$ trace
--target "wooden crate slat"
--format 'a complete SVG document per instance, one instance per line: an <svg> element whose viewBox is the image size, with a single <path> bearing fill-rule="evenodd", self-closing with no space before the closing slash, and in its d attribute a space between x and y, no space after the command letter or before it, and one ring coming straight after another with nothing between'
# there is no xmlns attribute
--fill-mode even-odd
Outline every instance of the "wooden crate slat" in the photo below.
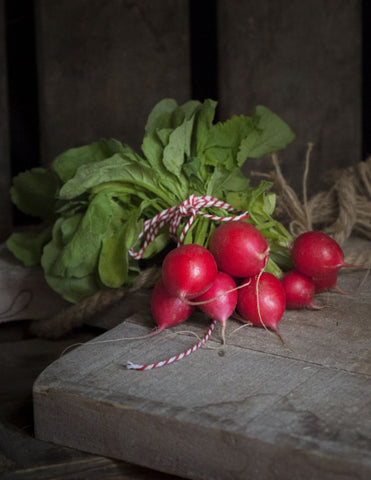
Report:
<svg viewBox="0 0 371 480"><path fill-rule="evenodd" d="M172 97L183 103L190 95L189 40L188 2L184 0L160 0L153 2L142 0L129 1L113 0L109 2L102 0L65 0L57 2L36 0L36 22L38 45L41 148L43 163L49 163L59 152L105 137L115 137L135 148L139 148L147 116L155 103L165 97Z"/></svg>
<svg viewBox="0 0 371 480"><path fill-rule="evenodd" d="M295 142L279 155L285 175L297 191L301 191L301 183L305 153L307 142L314 142L315 146L312 156L312 174L309 181L312 188L318 188L318 181L327 169L348 166L361 160L361 2L342 0L268 0L264 1L250 0L218 1L219 86L220 112L222 118L227 118L231 115L252 112L253 107L258 104L266 105L287 121L297 135ZM270 160L264 161L249 160L246 165L247 172L258 167L265 169L272 166Z"/></svg>
<svg viewBox="0 0 371 480"><path fill-rule="evenodd" d="M0 242L4 240L10 233L12 225L12 216L9 192L10 184L9 142L8 110L7 99L7 77L5 41L6 36L4 15L5 5L4 0L0 0L0 30L0 65L3 65L0 69L0 172L1 170L0 180Z"/></svg>

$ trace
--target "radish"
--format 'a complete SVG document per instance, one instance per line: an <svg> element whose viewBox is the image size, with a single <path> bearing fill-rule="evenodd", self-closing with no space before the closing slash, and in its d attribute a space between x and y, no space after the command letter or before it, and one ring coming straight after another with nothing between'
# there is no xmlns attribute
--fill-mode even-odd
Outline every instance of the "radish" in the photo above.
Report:
<svg viewBox="0 0 371 480"><path fill-rule="evenodd" d="M162 277L164 285L170 294L183 300L195 298L203 293L210 287L216 276L217 272L217 266L214 257L206 248L196 244L186 244L178 247L170 251L164 259L162 266Z"/></svg>
<svg viewBox="0 0 371 480"><path fill-rule="evenodd" d="M249 321L254 325L259 326L268 327L275 331L280 336L278 332L278 324L284 313L286 304L284 287L279 279L270 273L264 272L256 276L252 277L250 283L238 291L237 310L244 320Z"/></svg>
<svg viewBox="0 0 371 480"><path fill-rule="evenodd" d="M313 301L315 293L315 283L311 278L295 270L293 270L285 274L281 281L285 291L286 297L286 309L301 309L307 306L317 309L323 308L314 304Z"/></svg>
<svg viewBox="0 0 371 480"><path fill-rule="evenodd" d="M291 251L293 262L297 270L313 278L330 276L343 267L357 267L344 262L344 254L338 243L328 235L322 232L314 231L308 231L298 236L293 243Z"/></svg>
<svg viewBox="0 0 371 480"><path fill-rule="evenodd" d="M193 304L198 304L199 309L205 313L208 317L221 323L222 327L222 342L225 343L225 330L227 321L234 311L236 307L237 299L237 291L235 282L231 276L223 272L218 272L216 277L213 283L209 289L199 297L195 298Z"/></svg>
<svg viewBox="0 0 371 480"><path fill-rule="evenodd" d="M318 293L328 290L337 289L337 285L338 271L336 270L325 276L318 277L314 277L313 280L315 288L315 292Z"/></svg>
<svg viewBox="0 0 371 480"><path fill-rule="evenodd" d="M233 221L224 223L218 226L211 235L209 242L209 249L213 255L220 270L232 276L241 278L253 276L259 274L264 268L268 260L269 250L268 244L265 238L255 226L243 221Z"/></svg>
<svg viewBox="0 0 371 480"><path fill-rule="evenodd" d="M169 327L177 325L188 319L194 310L195 307L184 302L180 299L171 295L165 287L161 277L157 282L153 290L151 300L151 308L152 314L157 324L158 328L153 334L149 334L148 336L159 333Z"/></svg>
<svg viewBox="0 0 371 480"><path fill-rule="evenodd" d="M338 291L341 295L347 295L350 293L345 291L339 286L337 282L338 278L338 271L335 271L330 274L325 276L313 278L316 293L320 293L329 290L334 290Z"/></svg>

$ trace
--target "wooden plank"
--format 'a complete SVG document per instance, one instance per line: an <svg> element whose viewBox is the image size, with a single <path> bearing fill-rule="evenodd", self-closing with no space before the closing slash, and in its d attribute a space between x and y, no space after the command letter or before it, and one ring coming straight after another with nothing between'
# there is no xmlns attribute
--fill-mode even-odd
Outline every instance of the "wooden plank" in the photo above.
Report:
<svg viewBox="0 0 371 480"><path fill-rule="evenodd" d="M0 64L2 67L0 70L0 169L1 173L0 178L0 242L4 240L10 233L12 225L12 215L9 192L10 184L9 144L8 114L7 95L7 76L5 43L5 24L4 17L5 4L4 0L0 0L0 11L3 15L0 15Z"/></svg>
<svg viewBox="0 0 371 480"><path fill-rule="evenodd" d="M41 149L43 162L48 163L63 150L97 140L102 137L115 137L135 148L139 148L147 116L156 102L165 97L174 97L181 103L190 97L188 0L158 0L154 3L143 0L128 1L116 0L90 0L50 2L46 0L36 0L36 9L40 89Z"/></svg>
<svg viewBox="0 0 371 480"><path fill-rule="evenodd" d="M328 169L344 167L362 160L361 143L361 1L335 0L306 0L226 1L220 0L218 4L219 86L220 114L222 119L228 118L233 114L250 113L257 104L266 105L287 121L296 134L296 141L279 155L284 174L296 191L300 191L304 159L307 142L313 142L312 167L309 185L314 190L318 191L318 181ZM246 172L259 168L264 170L271 167L270 160L248 161Z"/></svg>
<svg viewBox="0 0 371 480"><path fill-rule="evenodd" d="M63 447L40 441L11 426L0 424L0 449L2 453L0 457L0 472L2 480L48 480L52 479L73 480L82 480L88 478L92 480L141 480L145 479L152 480L176 480L176 477L153 471L124 462L89 454Z"/></svg>
<svg viewBox="0 0 371 480"><path fill-rule="evenodd" d="M118 479L141 480L145 478L155 480L169 480L175 477L153 471L121 461L85 453L35 439L33 435L32 387L36 377L44 368L58 357L65 348L73 343L86 341L96 335L95 331L86 328L67 336L60 340L48 341L30 338L22 321L6 325L0 325L0 474L2 480L19 480L66 479L81 480L88 477L93 480Z"/></svg>
<svg viewBox="0 0 371 480"><path fill-rule="evenodd" d="M190 356L169 366L146 372L127 370L125 366L128 360L138 363L157 361L185 350L195 342L194 335L178 333L187 329L201 335L207 330L208 320L196 317L189 322L157 337L130 341L121 339L145 334L152 325L149 314L146 318L134 316L89 344L80 347L58 360L46 369L34 384L35 431L38 438L102 455L107 455L161 471L193 479L246 479L249 475L256 479L296 479L299 470L302 479L367 479L371 475L370 360L369 349L371 334L369 321L371 279L359 273L343 275L346 287L358 288L355 296L331 295L331 306L322 311L286 312L281 322L281 329L286 345L282 345L275 336L257 328L244 328L233 334L238 323L231 321L227 333L227 345L224 355L220 355L218 331L214 334L208 345Z"/></svg>
<svg viewBox="0 0 371 480"><path fill-rule="evenodd" d="M10 423L26 431L32 431L33 418L32 407L32 386L39 373L62 354L64 349L73 343L85 342L95 336L96 332L83 331L73 335L65 336L62 340L48 341L27 336L25 325L18 327L24 332L23 339L15 341L3 333L5 326L1 325L0 336L0 376L1 380L0 387L0 421Z"/></svg>

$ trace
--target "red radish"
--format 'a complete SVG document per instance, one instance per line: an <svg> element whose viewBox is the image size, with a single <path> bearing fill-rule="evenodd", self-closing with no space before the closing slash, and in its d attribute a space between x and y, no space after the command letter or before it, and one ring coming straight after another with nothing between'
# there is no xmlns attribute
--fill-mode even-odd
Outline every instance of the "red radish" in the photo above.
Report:
<svg viewBox="0 0 371 480"><path fill-rule="evenodd" d="M284 287L279 279L270 273L265 272L251 278L251 283L242 288L238 292L237 309L240 314L246 321L250 321L254 325L259 326L268 327L277 332L278 330L278 324L284 313L286 304Z"/></svg>
<svg viewBox="0 0 371 480"><path fill-rule="evenodd" d="M188 319L192 313L195 307L184 302L180 299L171 295L165 287L162 279L160 278L157 282L153 290L151 300L151 308L152 314L159 328L153 333L156 334L169 327L174 326Z"/></svg>
<svg viewBox="0 0 371 480"><path fill-rule="evenodd" d="M308 231L298 236L293 243L291 252L293 262L297 270L313 278L329 276L343 267L356 267L344 262L344 254L338 243L328 235L322 232L314 231Z"/></svg>
<svg viewBox="0 0 371 480"><path fill-rule="evenodd" d="M316 309L321 308L312 303L313 301L315 293L315 285L313 279L297 271L293 270L286 274L281 281L285 291L286 297L286 309L301 309L309 306Z"/></svg>
<svg viewBox="0 0 371 480"><path fill-rule="evenodd" d="M318 293L328 290L337 289L337 285L338 271L336 270L325 276L318 277L314 277L313 280L315 288L315 292Z"/></svg>
<svg viewBox="0 0 371 480"><path fill-rule="evenodd" d="M209 241L209 249L214 256L219 269L220 270L232 276L241 278L253 276L259 274L264 268L268 260L269 248L266 239L256 227L244 221L232 221L223 223L216 228L212 234Z"/></svg>
<svg viewBox="0 0 371 480"><path fill-rule="evenodd" d="M203 302L198 305L199 309L203 311L208 317L221 323L222 327L222 337L223 345L225 342L225 330L227 321L234 311L236 307L237 297L236 283L231 276L223 272L218 272L214 282L208 290L200 296L194 299L194 303Z"/></svg>
<svg viewBox="0 0 371 480"><path fill-rule="evenodd" d="M196 244L182 245L170 251L164 259L162 266L162 277L164 285L170 294L183 300L195 298L203 293L210 287L216 276L217 272L217 266L214 257L206 248Z"/></svg>
<svg viewBox="0 0 371 480"><path fill-rule="evenodd" d="M350 293L345 291L337 284L338 275L338 271L335 271L331 273L331 274L326 276L313 278L314 283L315 287L315 293L319 293L323 292L327 290L337 290L340 294L344 295L348 295Z"/></svg>

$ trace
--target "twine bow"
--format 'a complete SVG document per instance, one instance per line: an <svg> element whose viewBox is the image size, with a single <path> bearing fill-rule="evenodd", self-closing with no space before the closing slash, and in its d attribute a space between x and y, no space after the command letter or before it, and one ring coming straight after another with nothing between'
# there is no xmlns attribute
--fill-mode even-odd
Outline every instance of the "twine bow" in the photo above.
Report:
<svg viewBox="0 0 371 480"><path fill-rule="evenodd" d="M236 210L231 205L214 197L206 195L198 196L193 194L180 204L169 208L162 211L152 218L145 221L141 232L138 239L145 237L142 247L136 252L132 249L129 249L129 253L133 258L138 259L142 258L145 250L148 246L156 237L159 231L165 224L169 223L169 233L172 238L176 240L178 246L182 244L187 233L194 221L197 215L205 217L215 221L219 221L223 222L239 220L250 217L247 211L235 216L229 216L225 217L204 213L201 208L217 207L230 211ZM189 218L178 238L177 231L180 223L183 217L189 217Z"/></svg>

